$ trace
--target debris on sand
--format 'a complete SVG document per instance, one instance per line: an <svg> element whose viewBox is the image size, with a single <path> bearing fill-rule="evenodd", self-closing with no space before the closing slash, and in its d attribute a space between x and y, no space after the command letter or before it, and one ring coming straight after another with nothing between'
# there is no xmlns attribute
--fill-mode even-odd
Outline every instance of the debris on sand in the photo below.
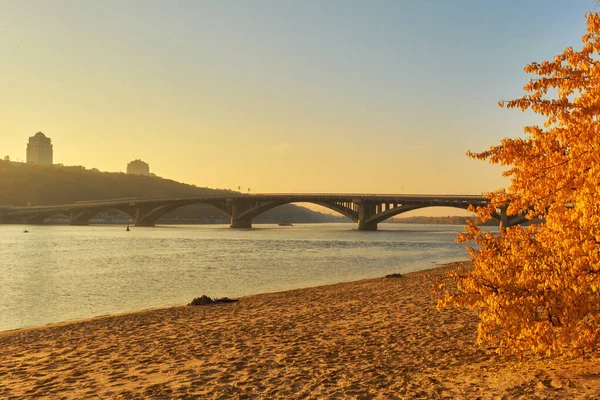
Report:
<svg viewBox="0 0 600 400"><path fill-rule="evenodd" d="M389 274L384 277L386 278L404 278L402 277L404 276L399 273L391 273L393 274Z"/></svg>
<svg viewBox="0 0 600 400"><path fill-rule="evenodd" d="M209 296L203 295L202 296L198 298L194 298L191 303L187 304L192 306L203 305L217 304L222 303L226 303L239 302L239 300L237 299L231 299L227 297L211 299Z"/></svg>

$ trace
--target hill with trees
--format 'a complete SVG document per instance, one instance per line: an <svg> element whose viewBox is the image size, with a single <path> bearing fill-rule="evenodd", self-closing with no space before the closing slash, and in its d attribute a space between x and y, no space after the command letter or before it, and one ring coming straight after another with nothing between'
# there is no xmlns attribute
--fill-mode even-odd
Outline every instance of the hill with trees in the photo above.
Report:
<svg viewBox="0 0 600 400"><path fill-rule="evenodd" d="M102 200L126 198L162 198L238 194L234 191L225 189L213 189L186 184L154 176L135 175L120 173L102 172L94 169L90 170L80 166L48 166L32 165L0 160L0 205L15 205L13 206L70 204L79 201ZM282 220L296 222L324 222L347 221L346 218L317 212L292 204L286 204L271 210L255 218L254 222L277 222ZM198 204L180 208L164 216L163 220L169 222L202 222L225 223L229 221L229 216L221 211L208 205Z"/></svg>
<svg viewBox="0 0 600 400"><path fill-rule="evenodd" d="M431 224L454 225L467 225L468 221L470 221L477 226L498 226L500 221L493 219L483 222L480 218L475 216L471 217L463 216L413 216L411 217L399 217L391 218L388 222L397 223L420 224Z"/></svg>

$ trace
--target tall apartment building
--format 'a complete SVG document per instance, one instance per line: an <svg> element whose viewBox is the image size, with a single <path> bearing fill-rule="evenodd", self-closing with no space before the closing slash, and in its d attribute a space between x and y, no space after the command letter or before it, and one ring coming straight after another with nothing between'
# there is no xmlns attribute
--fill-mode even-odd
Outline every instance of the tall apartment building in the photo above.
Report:
<svg viewBox="0 0 600 400"><path fill-rule="evenodd" d="M53 147L51 143L51 139L45 136L42 132L37 132L34 136L29 138L29 141L27 147L27 152L26 161L28 164L49 165L53 165Z"/></svg>
<svg viewBox="0 0 600 400"><path fill-rule="evenodd" d="M145 162L141 160L137 159L136 160L129 162L127 166L127 174L148 175L150 175L149 169L149 165Z"/></svg>

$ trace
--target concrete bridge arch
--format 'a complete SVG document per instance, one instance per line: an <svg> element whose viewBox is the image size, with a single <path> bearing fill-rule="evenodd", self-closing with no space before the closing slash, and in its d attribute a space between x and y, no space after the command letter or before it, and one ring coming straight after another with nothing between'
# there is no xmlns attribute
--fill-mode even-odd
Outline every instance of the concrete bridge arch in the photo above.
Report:
<svg viewBox="0 0 600 400"><path fill-rule="evenodd" d="M470 203L451 204L443 203L439 204L431 203L412 204L410 203L382 202L359 199L354 199L350 201L329 201L318 199L313 200L309 199L305 199L299 200L295 199L279 200L241 204L235 202L230 209L231 223L231 228L251 228L253 218L273 208L286 204L298 202L304 202L322 206L337 212L347 217L358 224L358 230L376 230L379 223L394 216L410 211L423 208L439 206L458 208L468 210Z"/></svg>
<svg viewBox="0 0 600 400"><path fill-rule="evenodd" d="M282 205L298 202L309 203L325 207L347 217L358 224L358 230L377 230L378 224L392 217L414 210L432 207L448 207L469 210L470 203L450 204L445 203L435 204L411 204L381 203L357 200L351 201L336 201L332 202L315 200L289 201L278 200L260 203L241 205L233 204L230 208L231 228L252 228L252 219L269 210ZM508 216L504 208L491 215L505 227L521 224L527 221L524 215Z"/></svg>
<svg viewBox="0 0 600 400"><path fill-rule="evenodd" d="M334 202L321 201L317 200L313 201L289 199L291 200L270 200L263 202L231 202L228 214L231 216L231 228L251 228L253 219L263 213L275 208L286 204L301 203L310 203L324 207L336 212L350 219L355 222L358 222L358 207L356 207L350 202L344 202L340 201Z"/></svg>

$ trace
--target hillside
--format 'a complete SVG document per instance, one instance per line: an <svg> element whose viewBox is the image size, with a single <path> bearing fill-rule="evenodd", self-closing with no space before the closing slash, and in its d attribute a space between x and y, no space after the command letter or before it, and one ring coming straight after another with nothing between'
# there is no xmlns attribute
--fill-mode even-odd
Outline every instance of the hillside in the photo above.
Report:
<svg viewBox="0 0 600 400"><path fill-rule="evenodd" d="M443 217L423 216L413 216L411 217L396 217L392 218L387 222L396 223L423 224L462 225L466 225L468 220L474 221L475 225L482 226L499 226L499 220L492 219L483 223L478 217L474 216L469 217L463 216L447 216Z"/></svg>
<svg viewBox="0 0 600 400"><path fill-rule="evenodd" d="M82 167L42 166L0 161L0 205L46 205L69 204L78 201L129 198L155 198L186 197L238 193L227 189L213 189L180 183L172 180L149 176L131 175L120 173L101 172L96 170L88 170ZM257 217L254 222L276 222L282 220L297 222L320 222L343 221L343 218L320 213L291 204L275 208ZM213 207L199 204L181 208L165 215L162 220L174 222L228 222L228 215Z"/></svg>

